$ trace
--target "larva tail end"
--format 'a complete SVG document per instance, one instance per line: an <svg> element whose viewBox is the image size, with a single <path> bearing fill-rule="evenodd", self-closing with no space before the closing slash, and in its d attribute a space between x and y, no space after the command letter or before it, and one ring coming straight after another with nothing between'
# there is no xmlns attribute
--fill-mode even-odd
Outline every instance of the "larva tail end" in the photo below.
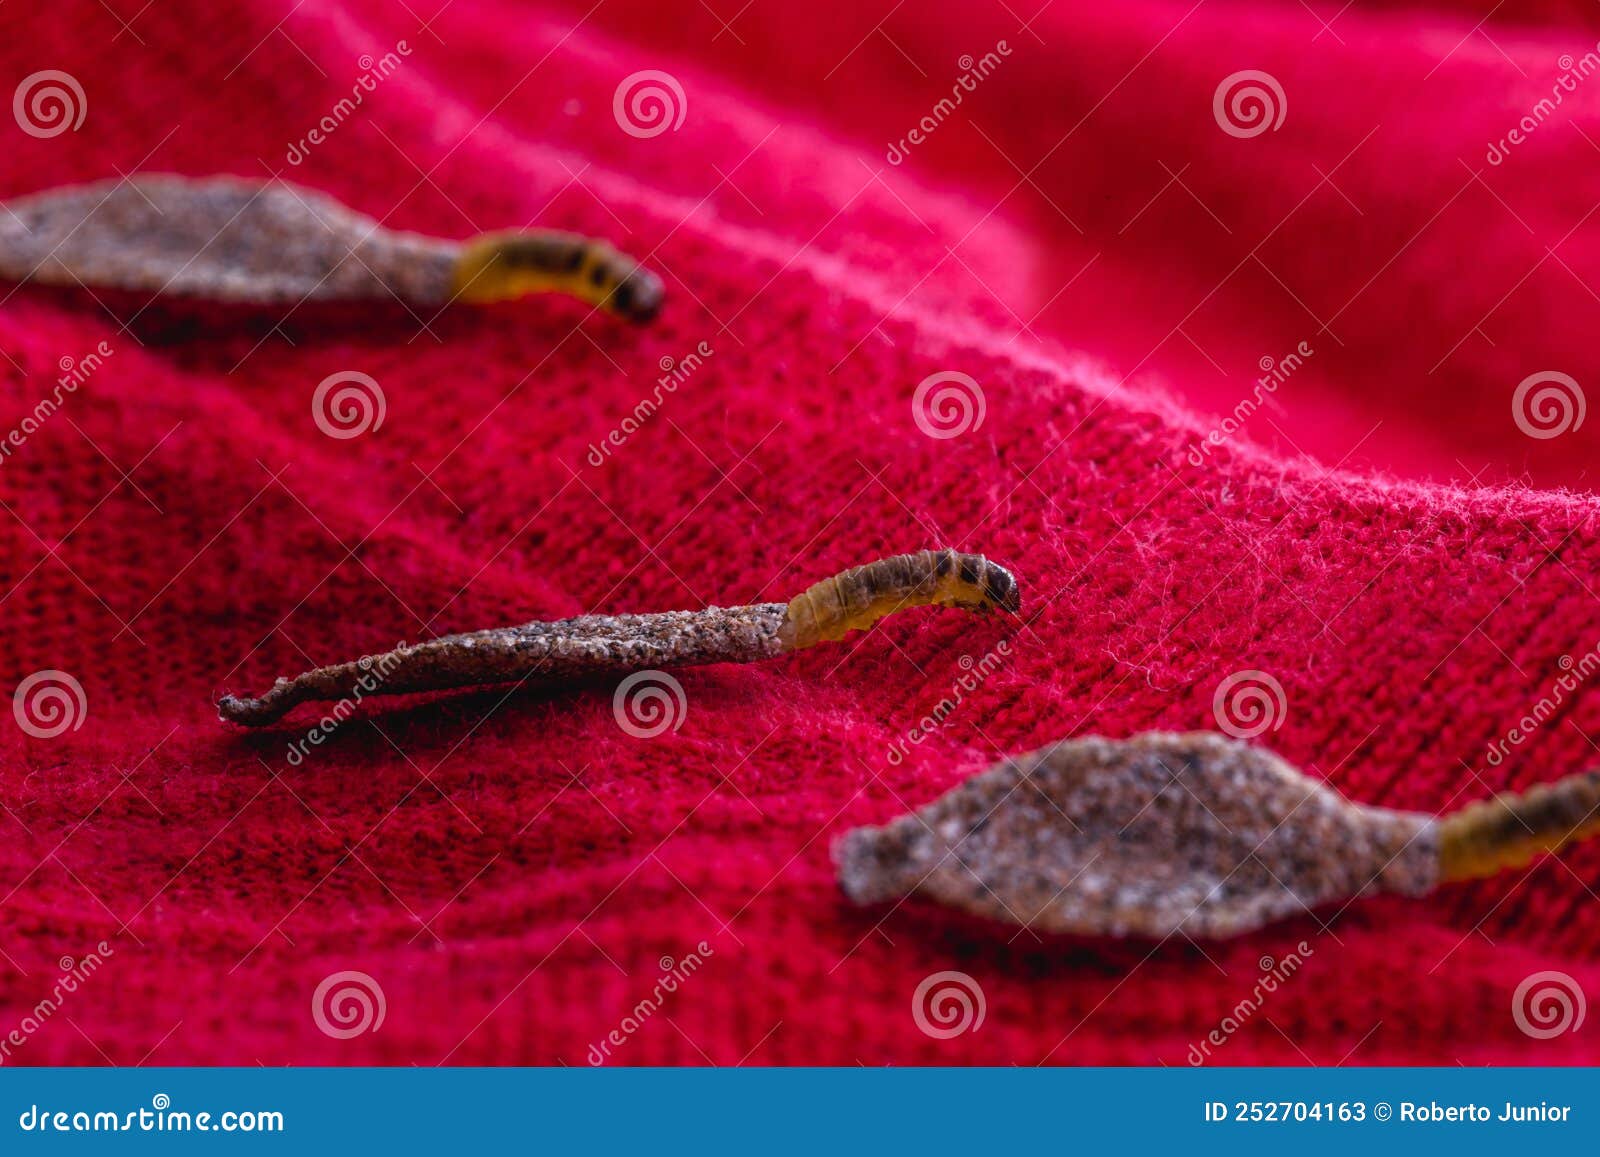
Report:
<svg viewBox="0 0 1600 1157"><path fill-rule="evenodd" d="M854 904L865 906L897 898L903 891L900 880L906 857L900 842L889 837L888 829L875 827L860 827L848 831L835 842L831 851L841 889Z"/></svg>
<svg viewBox="0 0 1600 1157"><path fill-rule="evenodd" d="M271 691L259 697L244 697L225 695L216 703L220 720L249 727L260 727L269 725L281 719L298 701L292 694L292 684L285 680L280 680Z"/></svg>

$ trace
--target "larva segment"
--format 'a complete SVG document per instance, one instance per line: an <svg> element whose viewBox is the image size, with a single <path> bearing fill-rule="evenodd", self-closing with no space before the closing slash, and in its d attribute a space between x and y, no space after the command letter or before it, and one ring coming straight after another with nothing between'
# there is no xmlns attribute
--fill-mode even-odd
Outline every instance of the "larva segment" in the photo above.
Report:
<svg viewBox="0 0 1600 1157"><path fill-rule="evenodd" d="M1600 771L1591 771L1536 786L1523 793L1504 793L1466 807L1439 820L1441 877L1447 881L1475 879L1527 865L1544 852L1556 852L1572 843L1600 833Z"/></svg>
<svg viewBox="0 0 1600 1157"><path fill-rule="evenodd" d="M638 323L652 320L659 311L665 293L660 278L605 243L569 233L553 231L514 231L481 235L466 243L454 269L454 297L465 302L486 303L546 292L564 293Z"/></svg>
<svg viewBox="0 0 1600 1157"><path fill-rule="evenodd" d="M905 607L934 605L966 608L982 612L998 609L1014 613L1020 611L1020 592L1011 572L979 555L940 550L895 556L847 570L813 585L789 602L782 638L789 649L803 649L825 641L837 641L851 631L867 629L884 616Z"/></svg>

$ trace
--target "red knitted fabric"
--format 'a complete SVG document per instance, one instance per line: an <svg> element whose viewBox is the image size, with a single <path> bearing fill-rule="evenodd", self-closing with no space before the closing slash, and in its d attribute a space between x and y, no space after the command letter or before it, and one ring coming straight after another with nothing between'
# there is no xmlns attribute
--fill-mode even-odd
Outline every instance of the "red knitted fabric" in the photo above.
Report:
<svg viewBox="0 0 1600 1157"><path fill-rule="evenodd" d="M1597 422L1530 438L1512 413L1518 383L1553 370L1589 389L1600 297L1600 81L1582 71L1600 30L1589 4L1334 6L1263 0L949 5L646 2L198 4L65 0L0 6L0 97L44 69L66 72L84 92L82 125L47 137L0 117L0 197L141 170L286 176L400 227L449 236L536 223L607 237L664 274L670 299L656 325L635 328L556 298L448 312L220 309L0 285L0 427L11 430L103 341L112 352L0 464L0 650L6 695L41 670L71 674L86 696L79 728L48 739L0 725L0 1040L103 940L111 955L3 1056L6 1063L581 1063L704 940L703 964L611 1047L608 1063L1172 1063L1233 1017L1212 1063L1592 1062L1600 1020L1541 1040L1518 1027L1513 992L1540 971L1600 994L1600 844L1424 900L1373 899L1221 943L1112 943L1050 937L958 917L921 901L858 911L836 891L828 848L839 832L919 806L1001 756L1069 735L1217 727L1212 697L1234 672L1266 672L1284 691L1267 743L1361 802L1435 811L1582 768L1600 743L1600 693L1581 685L1511 744L1504 737L1600 639L1600 506L1588 493ZM939 544L981 551L1016 569L1027 626L936 610L905 613L846 643L762 664L685 671L682 727L642 740L617 726L610 689L369 702L296 767L285 752L317 719L308 708L263 734L219 723L216 695L261 690L276 676L456 630L557 616L781 599L844 565ZM370 374L385 395L384 422L352 440L327 437L312 418L312 391L341 370ZM912 994L937 971L965 972L984 996L983 1024L944 1039L918 1028ZM348 1038L320 1029L312 996L326 978L354 970L382 988L384 1021ZM948 371L978 383L983 421L955 437L929 437L912 403L919 382ZM624 131L618 85L649 69L681 86L682 123L650 137ZM904 739L971 664L1006 640L1011 654L920 744ZM1269 76L1282 122L1257 133L1217 88L1246 69ZM590 455L701 341L713 352L596 466ZM1262 973L1296 951L1304 964L1254 1011L1237 1015ZM1206 435L1258 393L1261 405L1208 452Z"/></svg>

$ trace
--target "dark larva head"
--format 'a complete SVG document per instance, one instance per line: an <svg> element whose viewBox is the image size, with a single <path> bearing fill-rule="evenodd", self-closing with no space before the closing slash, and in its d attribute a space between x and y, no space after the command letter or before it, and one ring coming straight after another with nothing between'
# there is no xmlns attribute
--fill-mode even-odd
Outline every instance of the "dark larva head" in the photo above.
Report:
<svg viewBox="0 0 1600 1157"><path fill-rule="evenodd" d="M975 605L983 609L997 608L1012 613L1020 611L1020 592L1014 576L1005 568L977 554L939 552L938 573L947 573L947 567L953 563L964 594L958 601L965 605Z"/></svg>
<svg viewBox="0 0 1600 1157"><path fill-rule="evenodd" d="M1020 612L1020 590L1014 577L1009 570L991 561L985 560L984 566L983 585L986 595L993 604L1003 610L1014 614Z"/></svg>
<svg viewBox="0 0 1600 1157"><path fill-rule="evenodd" d="M592 247L587 257L588 262L585 277L592 300L614 314L637 323L652 321L659 311L664 297L664 289L660 278L630 258L606 246L597 244Z"/></svg>
<svg viewBox="0 0 1600 1157"><path fill-rule="evenodd" d="M664 298L664 288L660 277L641 267L634 267L617 285L610 298L610 306L617 314L634 322L643 323L653 320L659 312Z"/></svg>

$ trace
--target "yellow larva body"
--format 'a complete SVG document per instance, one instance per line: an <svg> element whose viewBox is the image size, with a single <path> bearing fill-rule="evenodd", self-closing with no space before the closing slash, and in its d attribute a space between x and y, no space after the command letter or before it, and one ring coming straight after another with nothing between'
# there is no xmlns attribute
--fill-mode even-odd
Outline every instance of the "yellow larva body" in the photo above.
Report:
<svg viewBox="0 0 1600 1157"><path fill-rule="evenodd" d="M1543 852L1557 852L1569 844L1600 833L1600 771L1574 775L1518 793L1504 793L1441 818L1439 825L1441 879L1448 881L1480 878L1529 864Z"/></svg>
<svg viewBox="0 0 1600 1157"><path fill-rule="evenodd" d="M556 231L536 230L487 233L466 241L454 268L453 298L470 304L500 301L537 293L564 293L638 323L651 320L659 310L664 293L660 279L606 243L574 234Z"/></svg>
<svg viewBox="0 0 1600 1157"><path fill-rule="evenodd" d="M824 641L841 640L849 631L866 629L887 614L908 606L941 605L985 611L999 608L1014 613L1021 609L1017 583L1009 571L979 555L943 550L896 556L850 569L813 585L790 601L780 638L788 649L802 649Z"/></svg>

